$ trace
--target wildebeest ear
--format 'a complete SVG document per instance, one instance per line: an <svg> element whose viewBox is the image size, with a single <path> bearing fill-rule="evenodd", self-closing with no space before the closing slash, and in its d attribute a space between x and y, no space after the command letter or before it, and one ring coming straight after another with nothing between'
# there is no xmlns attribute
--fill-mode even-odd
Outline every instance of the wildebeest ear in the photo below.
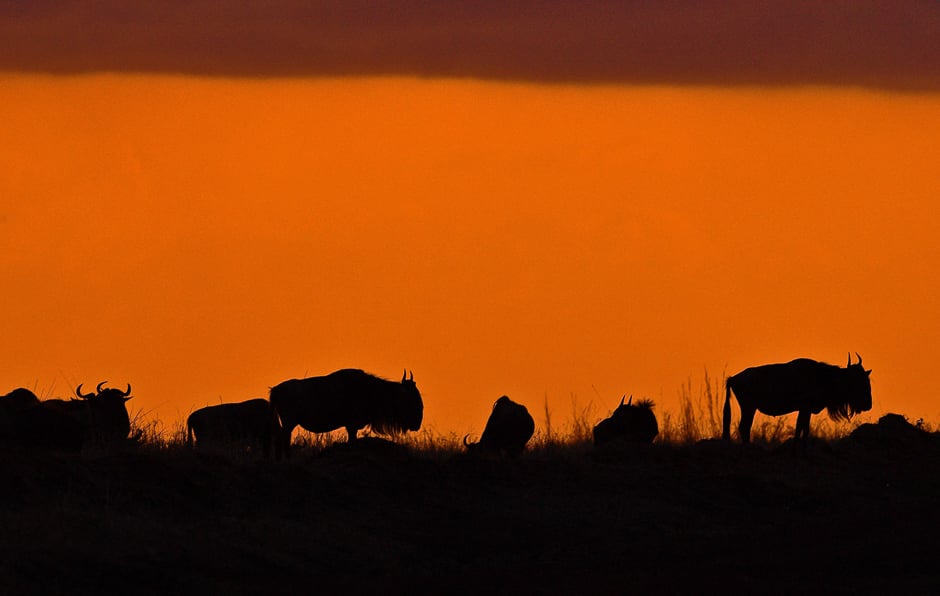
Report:
<svg viewBox="0 0 940 596"><path fill-rule="evenodd" d="M870 376L872 372L872 370L867 370L865 371L867 376Z"/></svg>
<svg viewBox="0 0 940 596"><path fill-rule="evenodd" d="M133 399L133 396L129 397L124 397L123 400L125 403L131 399Z"/></svg>

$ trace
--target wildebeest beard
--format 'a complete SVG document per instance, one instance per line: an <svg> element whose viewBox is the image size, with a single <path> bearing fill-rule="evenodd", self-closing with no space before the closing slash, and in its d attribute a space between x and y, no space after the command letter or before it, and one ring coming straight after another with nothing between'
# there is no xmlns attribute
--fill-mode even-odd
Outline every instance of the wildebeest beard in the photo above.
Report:
<svg viewBox="0 0 940 596"><path fill-rule="evenodd" d="M847 421L855 415L871 409L871 386L869 378L870 371L866 371L861 365L861 360L859 356L859 363L853 365L850 358L848 367L841 369L837 369L843 376L844 381L842 392L837 392L831 404L827 408L827 413L833 421Z"/></svg>
<svg viewBox="0 0 940 596"><path fill-rule="evenodd" d="M867 411L863 404L852 401L830 405L827 409L827 414L832 420L837 422L850 420L855 415Z"/></svg>
<svg viewBox="0 0 940 596"><path fill-rule="evenodd" d="M391 436L402 434L420 424L423 414L423 406L420 395L414 386L408 388L407 381L394 398L379 402L369 423L370 429L376 433Z"/></svg>

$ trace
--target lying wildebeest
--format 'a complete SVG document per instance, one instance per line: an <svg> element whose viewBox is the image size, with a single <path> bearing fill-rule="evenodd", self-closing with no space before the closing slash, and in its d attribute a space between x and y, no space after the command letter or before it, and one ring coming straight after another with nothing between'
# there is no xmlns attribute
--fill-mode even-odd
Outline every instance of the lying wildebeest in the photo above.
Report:
<svg viewBox="0 0 940 596"><path fill-rule="evenodd" d="M534 421L525 406L512 401L508 396L502 396L495 402L479 442L473 443L468 443L467 439L469 435L464 437L464 444L469 451L505 453L511 456L517 456L523 451L535 428Z"/></svg>
<svg viewBox="0 0 940 596"><path fill-rule="evenodd" d="M730 399L733 391L741 408L739 431L742 442L749 443L751 427L756 410L773 417L798 411L795 433L797 440L802 436L805 444L809 437L809 426L811 415L820 413L825 407L833 420L847 420L855 414L870 410L872 406L872 400L870 379L871 370L864 370L860 355L856 364L852 364L849 354L847 367L843 368L809 359L797 359L786 363L772 364L748 368L726 379L726 399L723 411L723 440L730 440L731 410Z"/></svg>
<svg viewBox="0 0 940 596"><path fill-rule="evenodd" d="M654 403L648 399L639 400L637 404L632 404L632 395L626 405L623 396L619 405L610 417L599 422L593 429L594 446L599 446L616 440L634 443L651 443L658 434L658 423L653 411Z"/></svg>
<svg viewBox="0 0 940 596"><path fill-rule="evenodd" d="M18 425L17 418L20 413L28 409L39 405L40 401L32 391L24 388L16 388L0 398L0 441L9 441L13 436Z"/></svg>
<svg viewBox="0 0 940 596"><path fill-rule="evenodd" d="M419 430L423 416L423 402L412 376L403 375L401 382L386 380L357 369L343 369L324 376L287 380L270 389L270 404L280 422L281 428L275 431L275 455L288 454L292 430L298 425L311 432L319 433L332 431L342 427L346 429L349 443L356 440L358 431L368 426L375 432L388 435L409 430Z"/></svg>
<svg viewBox="0 0 940 596"><path fill-rule="evenodd" d="M131 428L125 402L130 399L131 387L128 383L126 392L113 388L102 388L106 381L98 384L95 393L83 394L81 383L76 389L77 399L64 400L54 399L38 402L15 413L8 417L8 442L27 447L73 451L79 451L86 444L108 444L126 439Z"/></svg>
<svg viewBox="0 0 940 596"><path fill-rule="evenodd" d="M192 446L194 439L198 446L210 445L226 445L246 448L261 449L265 457L269 456L273 432L276 427L272 415L270 404L266 399L259 398L236 403L228 403L205 407L194 411L187 419L188 442Z"/></svg>
<svg viewBox="0 0 940 596"><path fill-rule="evenodd" d="M0 412L4 413L11 412L21 411L40 403L40 401L33 392L25 388L16 388L0 398Z"/></svg>

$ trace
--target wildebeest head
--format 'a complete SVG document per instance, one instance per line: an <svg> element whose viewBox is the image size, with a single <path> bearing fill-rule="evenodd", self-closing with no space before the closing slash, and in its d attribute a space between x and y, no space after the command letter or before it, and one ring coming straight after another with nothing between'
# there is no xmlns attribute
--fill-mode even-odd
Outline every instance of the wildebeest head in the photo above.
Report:
<svg viewBox="0 0 940 596"><path fill-rule="evenodd" d="M853 365L849 352L847 365L843 373L843 382L835 385L834 389L839 395L832 395L832 405L826 408L828 415L834 420L847 420L856 414L870 410L872 406L872 397L870 377L872 370L865 370L862 365L862 357L857 353L858 362Z"/></svg>
<svg viewBox="0 0 940 596"><path fill-rule="evenodd" d="M405 370L397 392L386 402L378 402L380 413L370 425L373 431L384 434L393 434L408 431L416 431L420 429L423 419L423 402L412 373Z"/></svg>
<svg viewBox="0 0 940 596"><path fill-rule="evenodd" d="M475 443L468 442L469 435L464 437L464 444L468 451L484 451L503 452L515 456L522 452L534 432L534 421L524 405L512 401L509 397L504 395L495 402L479 442Z"/></svg>
<svg viewBox="0 0 940 596"><path fill-rule="evenodd" d="M82 394L82 384L77 385L76 394L87 406L86 414L87 434L92 438L99 441L108 441L126 438L130 431L130 423L125 403L131 399L131 387L129 383L125 391L115 388L102 388L108 381L103 381L96 386L96 393Z"/></svg>
<svg viewBox="0 0 940 596"><path fill-rule="evenodd" d="M594 427L593 432L595 446L599 446L614 440L623 440L636 443L651 443L658 434L658 425L655 415L652 410L654 403L650 400L639 400L636 405L632 403L632 395L627 403L623 403L627 396L623 396L619 405L608 419L603 420Z"/></svg>

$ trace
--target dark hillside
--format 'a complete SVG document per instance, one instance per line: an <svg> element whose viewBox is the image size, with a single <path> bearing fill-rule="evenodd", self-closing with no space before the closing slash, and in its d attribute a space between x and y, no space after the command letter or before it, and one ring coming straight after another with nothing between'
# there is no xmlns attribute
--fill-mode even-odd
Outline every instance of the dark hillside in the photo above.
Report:
<svg viewBox="0 0 940 596"><path fill-rule="evenodd" d="M301 450L290 462L272 462L143 445L120 453L41 456L8 452L0 455L4 478L0 486L0 593L21 593L269 593L275 589L402 593L467 592L582 593L595 587L624 592L724 591L909 593L933 591L940 582L937 535L940 519L940 442L936 434L882 420L839 441L815 441L803 456L789 442L773 449L709 441L686 447L666 445L592 450L584 446L536 450L517 459L471 458L459 453L417 450L371 439L357 446L337 445L321 451Z"/></svg>

